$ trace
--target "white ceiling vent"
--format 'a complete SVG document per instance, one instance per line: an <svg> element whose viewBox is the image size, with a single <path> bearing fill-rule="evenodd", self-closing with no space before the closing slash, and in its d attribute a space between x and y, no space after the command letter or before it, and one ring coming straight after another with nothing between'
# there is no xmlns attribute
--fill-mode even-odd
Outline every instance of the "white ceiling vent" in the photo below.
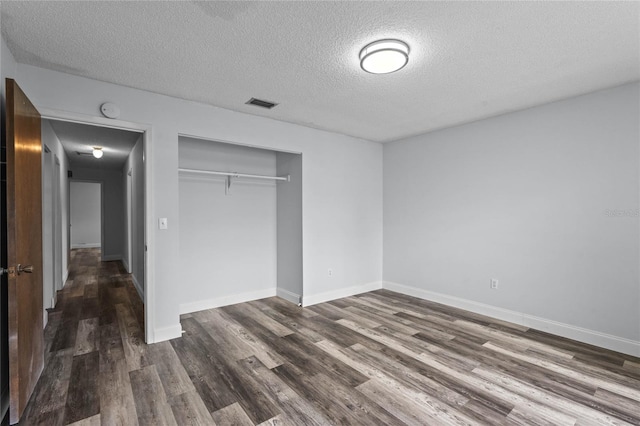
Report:
<svg viewBox="0 0 640 426"><path fill-rule="evenodd" d="M278 105L277 103L272 102L255 98L251 98L250 100L246 102L246 104L261 107L263 108L270 109Z"/></svg>

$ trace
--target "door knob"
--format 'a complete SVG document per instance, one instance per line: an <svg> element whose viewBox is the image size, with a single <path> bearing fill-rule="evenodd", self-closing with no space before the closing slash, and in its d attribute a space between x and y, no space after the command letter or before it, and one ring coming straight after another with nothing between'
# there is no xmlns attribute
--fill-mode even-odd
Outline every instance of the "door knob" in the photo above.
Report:
<svg viewBox="0 0 640 426"><path fill-rule="evenodd" d="M24 272L25 273L33 273L34 268L33 267L32 265L24 265L18 264L16 268L16 275L19 275Z"/></svg>
<svg viewBox="0 0 640 426"><path fill-rule="evenodd" d="M6 274L11 276L15 275L19 275L22 273L33 273L34 267L33 269L33 265L23 265L19 264L15 267L4 268L0 267L0 276Z"/></svg>

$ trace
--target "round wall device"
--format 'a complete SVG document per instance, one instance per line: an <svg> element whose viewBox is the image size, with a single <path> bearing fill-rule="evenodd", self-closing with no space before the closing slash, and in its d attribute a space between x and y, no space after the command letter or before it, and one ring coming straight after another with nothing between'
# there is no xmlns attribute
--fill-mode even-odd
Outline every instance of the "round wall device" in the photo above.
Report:
<svg viewBox="0 0 640 426"><path fill-rule="evenodd" d="M114 119L119 117L120 111L118 107L114 104L108 102L101 105L100 109L103 115L108 118Z"/></svg>

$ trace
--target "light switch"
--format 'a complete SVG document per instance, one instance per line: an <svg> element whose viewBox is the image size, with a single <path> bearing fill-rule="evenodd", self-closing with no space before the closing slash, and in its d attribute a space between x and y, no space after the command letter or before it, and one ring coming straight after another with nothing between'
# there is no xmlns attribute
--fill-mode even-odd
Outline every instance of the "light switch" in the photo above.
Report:
<svg viewBox="0 0 640 426"><path fill-rule="evenodd" d="M168 219L166 218L159 218L159 229L164 230L168 229Z"/></svg>

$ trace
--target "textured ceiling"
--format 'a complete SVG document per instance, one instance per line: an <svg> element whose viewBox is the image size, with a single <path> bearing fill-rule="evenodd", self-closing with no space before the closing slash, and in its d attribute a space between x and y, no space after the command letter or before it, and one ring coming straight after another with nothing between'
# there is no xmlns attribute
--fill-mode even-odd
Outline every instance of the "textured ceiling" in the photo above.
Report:
<svg viewBox="0 0 640 426"><path fill-rule="evenodd" d="M48 120L63 146L72 168L122 169L130 152L139 138L141 134L123 130L55 120ZM104 154L102 158L97 159L91 155L78 155L77 152L88 154L92 152L92 146L102 146Z"/></svg>
<svg viewBox="0 0 640 426"><path fill-rule="evenodd" d="M540 104L640 79L639 2L184 2L14 2L2 2L2 34L18 62L137 88L377 141L388 141ZM401 38L411 46L410 64L396 74L374 75L361 71L357 55L364 45L379 38ZM271 111L243 104L252 96L280 103Z"/></svg>

